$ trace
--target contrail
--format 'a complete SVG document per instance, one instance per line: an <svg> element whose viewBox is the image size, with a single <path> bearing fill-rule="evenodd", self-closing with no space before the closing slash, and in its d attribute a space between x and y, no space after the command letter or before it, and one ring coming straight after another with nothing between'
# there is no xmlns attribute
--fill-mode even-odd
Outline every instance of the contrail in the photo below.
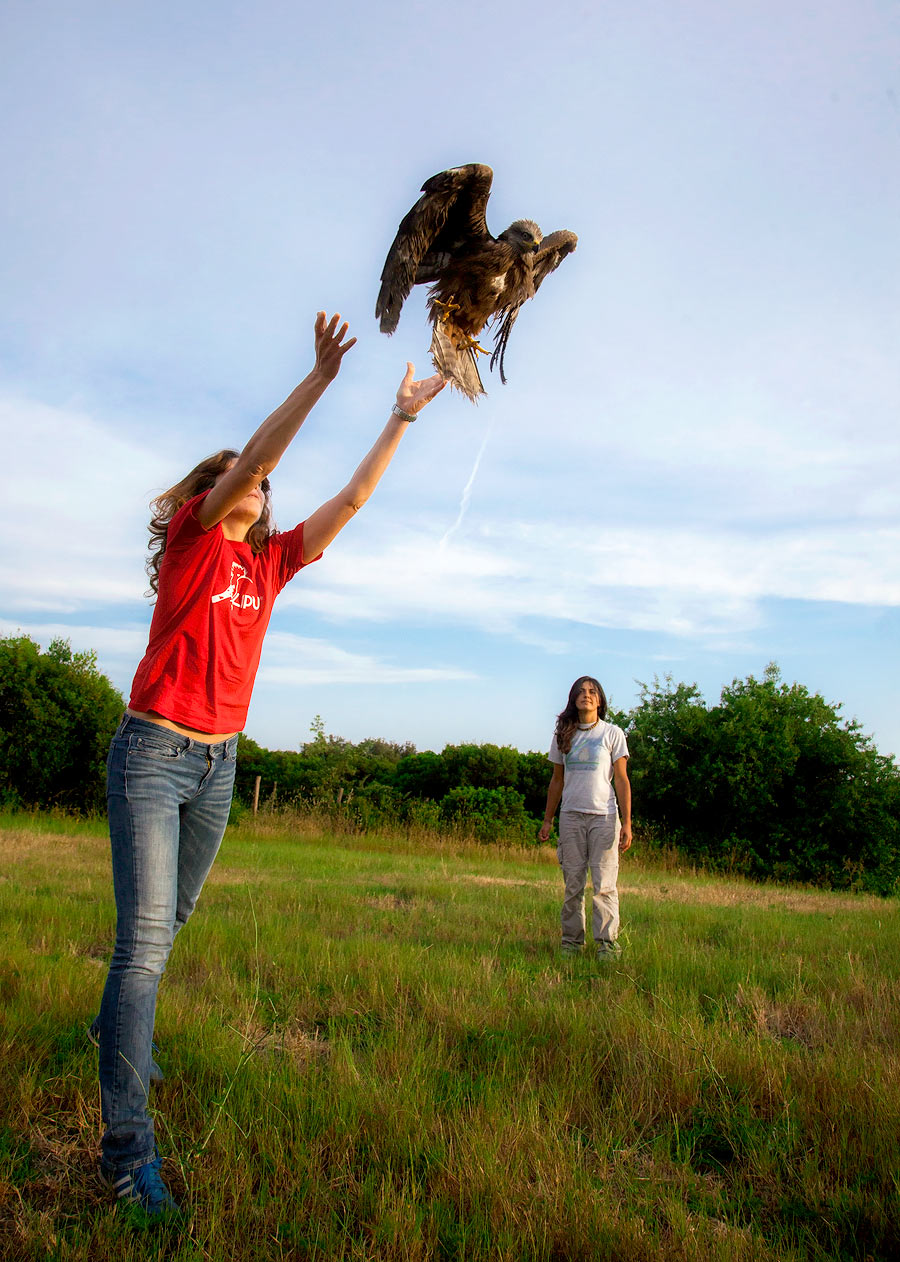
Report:
<svg viewBox="0 0 900 1262"><path fill-rule="evenodd" d="M458 515L456 519L440 540L438 547L442 549L446 546L447 542L460 526L467 510L478 469L490 437L493 423L493 417L489 424L480 448L476 457L472 471L462 493Z"/></svg>

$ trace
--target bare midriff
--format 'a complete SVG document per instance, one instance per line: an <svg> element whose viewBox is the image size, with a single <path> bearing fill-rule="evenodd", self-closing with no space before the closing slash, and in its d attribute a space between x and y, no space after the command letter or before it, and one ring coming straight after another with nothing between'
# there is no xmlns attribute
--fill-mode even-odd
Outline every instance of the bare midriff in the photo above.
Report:
<svg viewBox="0 0 900 1262"><path fill-rule="evenodd" d="M141 712L128 707L125 712L131 716L144 720L204 744L218 744L226 741L238 733L233 732L212 734L198 731L182 725L153 712Z"/></svg>

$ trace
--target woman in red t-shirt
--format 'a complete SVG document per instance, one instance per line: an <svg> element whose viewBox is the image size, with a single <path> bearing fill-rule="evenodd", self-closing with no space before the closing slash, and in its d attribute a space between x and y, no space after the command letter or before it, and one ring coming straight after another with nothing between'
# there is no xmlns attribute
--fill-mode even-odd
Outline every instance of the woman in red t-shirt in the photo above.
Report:
<svg viewBox="0 0 900 1262"><path fill-rule="evenodd" d="M317 558L373 492L408 425L445 384L439 374L417 383L410 363L382 433L343 490L290 532L272 533L268 478L357 339L347 339L348 324L319 312L315 324L315 366L287 400L264 421L240 453L225 450L208 459L155 501L148 570L157 596L147 651L137 670L128 709L111 745L108 763L108 802L117 921L115 946L98 1017L90 1031L99 1043L101 1106L105 1129L101 1142L101 1167L120 1200L136 1202L154 1217L179 1211L160 1176L161 1163L147 1106L149 1082L162 1076L152 1057L157 988L176 934L190 916L224 834L232 797L238 732L243 728L273 598L300 568Z"/></svg>

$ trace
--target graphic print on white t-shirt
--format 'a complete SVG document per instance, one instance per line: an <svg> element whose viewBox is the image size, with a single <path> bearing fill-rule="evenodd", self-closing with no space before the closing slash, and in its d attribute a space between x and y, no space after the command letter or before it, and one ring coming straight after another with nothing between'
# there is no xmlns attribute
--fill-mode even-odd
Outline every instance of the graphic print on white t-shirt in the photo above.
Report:
<svg viewBox="0 0 900 1262"><path fill-rule="evenodd" d="M599 766L601 753L603 746L603 736L586 738L575 746L565 757L566 770L594 770Z"/></svg>

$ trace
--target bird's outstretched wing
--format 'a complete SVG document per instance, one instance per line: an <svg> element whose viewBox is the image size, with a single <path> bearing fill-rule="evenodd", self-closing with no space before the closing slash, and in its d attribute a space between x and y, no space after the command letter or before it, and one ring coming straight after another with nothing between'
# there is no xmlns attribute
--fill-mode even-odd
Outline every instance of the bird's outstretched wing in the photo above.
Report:
<svg viewBox="0 0 900 1262"><path fill-rule="evenodd" d="M576 248L578 239L576 234L568 230L557 230L542 239L540 246L533 256L533 278L535 292L548 274L558 267L562 260Z"/></svg>
<svg viewBox="0 0 900 1262"><path fill-rule="evenodd" d="M494 338L494 347L490 361L491 371L498 364L501 381L505 385L504 363L505 351L512 328L523 303L535 294L543 281L577 245L577 235L569 230L558 230L543 238L539 247L532 257L532 292L525 292L524 288L510 295L508 300L497 314L503 316Z"/></svg>
<svg viewBox="0 0 900 1262"><path fill-rule="evenodd" d="M468 164L439 173L427 180L422 187L422 196L402 220L385 262L375 312L382 332L390 334L396 330L403 303L415 284L434 282L452 257L472 245L492 239L487 229L485 211L492 180L492 168L482 164Z"/></svg>

